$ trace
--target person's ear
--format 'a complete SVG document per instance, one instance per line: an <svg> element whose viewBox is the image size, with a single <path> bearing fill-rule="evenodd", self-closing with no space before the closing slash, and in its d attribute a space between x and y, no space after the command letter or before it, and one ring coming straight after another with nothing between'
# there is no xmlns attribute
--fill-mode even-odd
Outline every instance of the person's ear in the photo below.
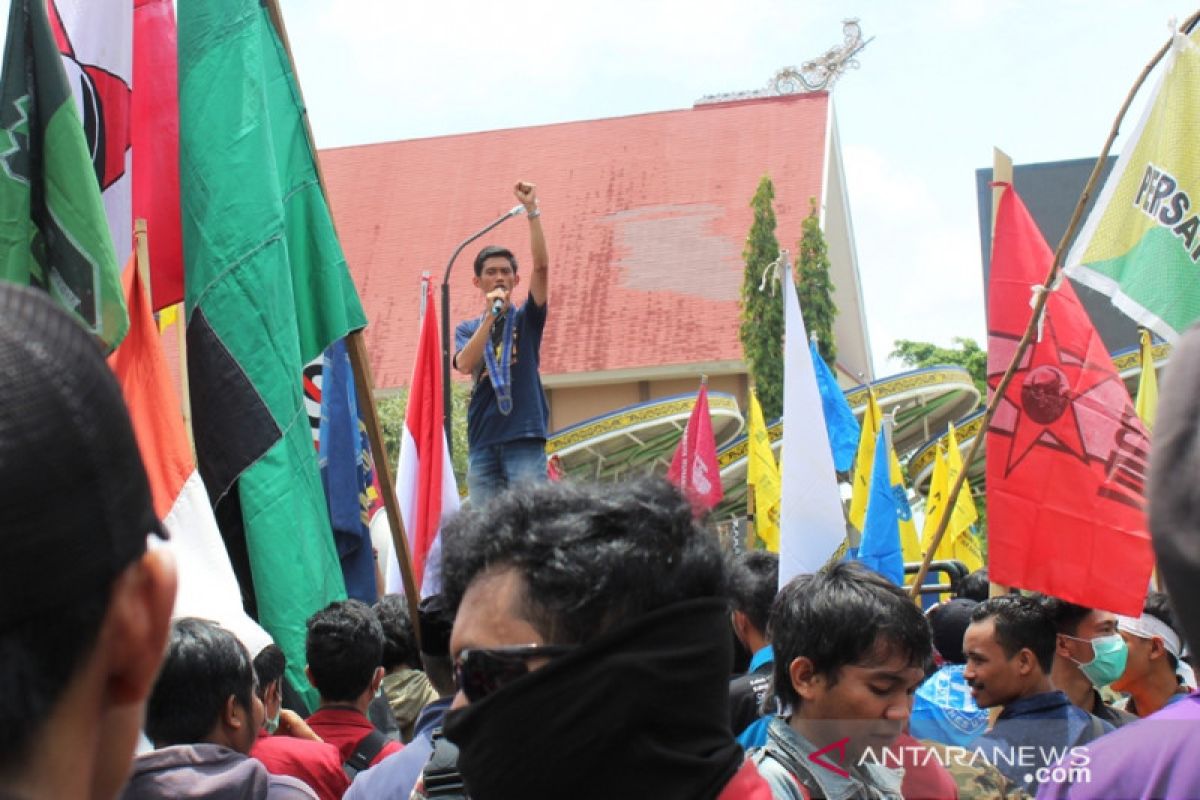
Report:
<svg viewBox="0 0 1200 800"><path fill-rule="evenodd" d="M476 288L481 289L481 278L479 275L475 275L472 279L473 284Z"/></svg>
<svg viewBox="0 0 1200 800"><path fill-rule="evenodd" d="M747 615L738 609L731 612L731 621L735 634L744 646L746 643L747 628L749 623Z"/></svg>
<svg viewBox="0 0 1200 800"><path fill-rule="evenodd" d="M378 691L383 679L385 675L384 667L380 666L376 668L370 686L370 692L373 696Z"/></svg>
<svg viewBox="0 0 1200 800"><path fill-rule="evenodd" d="M513 278L513 287L515 288L520 282L520 274L514 271Z"/></svg>
<svg viewBox="0 0 1200 800"><path fill-rule="evenodd" d="M306 664L304 671L305 676L310 685L317 689L319 693L320 690L316 683L312 672L310 667Z"/></svg>
<svg viewBox="0 0 1200 800"><path fill-rule="evenodd" d="M1040 666L1038 661L1032 650L1028 648L1022 648L1015 657L1019 674L1023 677L1030 675L1036 667Z"/></svg>
<svg viewBox="0 0 1200 800"><path fill-rule="evenodd" d="M815 672L813 662L806 657L797 657L789 664L788 673L793 688L802 700L810 700L814 698L819 685L823 681L822 677Z"/></svg>
<svg viewBox="0 0 1200 800"><path fill-rule="evenodd" d="M148 551L126 568L117 578L110 594L109 605L101 635L105 650L108 670L107 693L113 704L127 704L141 702L149 694L165 653L177 587L177 577L173 555L167 549L159 547Z"/></svg>
<svg viewBox="0 0 1200 800"><path fill-rule="evenodd" d="M1056 657L1072 658L1069 642L1071 641L1065 634L1059 633L1056 634L1055 653Z"/></svg>
<svg viewBox="0 0 1200 800"><path fill-rule="evenodd" d="M1156 636L1149 639L1148 658L1152 660L1163 658L1167 653L1163 640Z"/></svg>
<svg viewBox="0 0 1200 800"><path fill-rule="evenodd" d="M228 730L234 732L241 732L248 726L253 726L251 710L246 708L231 694L227 698L222 708L220 723Z"/></svg>

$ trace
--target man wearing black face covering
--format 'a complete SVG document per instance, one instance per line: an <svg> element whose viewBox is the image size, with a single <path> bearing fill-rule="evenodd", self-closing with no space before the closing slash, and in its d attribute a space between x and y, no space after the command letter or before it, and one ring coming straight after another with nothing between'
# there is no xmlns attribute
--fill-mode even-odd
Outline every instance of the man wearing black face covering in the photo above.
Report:
<svg viewBox="0 0 1200 800"><path fill-rule="evenodd" d="M472 800L645 797L708 800L770 800L770 790L734 740L729 728L726 686L731 643L727 634L724 563L715 536L694 523L690 504L669 484L655 480L623 485L546 484L503 494L481 508L464 511L444 529L443 592L458 611L450 640L460 690L445 723L445 737L460 748L458 766Z"/></svg>

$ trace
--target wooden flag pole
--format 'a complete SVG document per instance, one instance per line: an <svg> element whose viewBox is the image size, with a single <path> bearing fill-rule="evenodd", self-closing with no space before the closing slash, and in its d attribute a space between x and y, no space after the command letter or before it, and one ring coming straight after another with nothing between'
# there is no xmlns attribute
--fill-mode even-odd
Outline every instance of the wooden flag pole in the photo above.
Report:
<svg viewBox="0 0 1200 800"><path fill-rule="evenodd" d="M1034 336L1048 300L1049 291L1037 292L1032 314L1024 334L1018 343L1010 364L992 394L984 415L980 428L964 461L964 466L950 490L930 547L914 580L911 597L919 603L920 597L919 589L927 574L932 558L946 532L957 497L966 479L971 465L982 444L992 417ZM1077 231L1083 211L1091 196L1123 120L1134 98L1154 68L1169 51L1174 33L1145 66L1135 81L1119 110L1087 183L1082 191L1069 223L1055 252L1051 267L1041 285L1052 288L1058 279L1066 249ZM1200 10L1187 19L1180 30L1189 31L1200 19ZM993 202L993 223L996 208Z"/></svg>
<svg viewBox="0 0 1200 800"><path fill-rule="evenodd" d="M383 438L374 396L374 386L362 330L349 332L345 337L347 350L353 371L360 412L367 429L374 464L381 488L394 546L397 555L410 617L419 643L420 629L418 610L419 598L406 534L401 517L389 460ZM264 6L288 57L302 105L303 98L295 63L278 0L264 0ZM303 113L304 127L321 190L330 209L331 221L336 229L326 184L317 154L317 150L306 108Z"/></svg>

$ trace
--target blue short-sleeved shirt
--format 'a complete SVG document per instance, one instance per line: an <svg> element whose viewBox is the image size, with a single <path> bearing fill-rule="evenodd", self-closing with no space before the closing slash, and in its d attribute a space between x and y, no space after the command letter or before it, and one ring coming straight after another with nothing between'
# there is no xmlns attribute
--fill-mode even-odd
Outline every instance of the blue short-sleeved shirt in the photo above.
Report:
<svg viewBox="0 0 1200 800"><path fill-rule="evenodd" d="M468 445L471 450L523 439L546 439L549 411L539 374L540 348L548 306L538 304L530 297L520 308L510 308L507 313L515 314L511 370L513 410L507 417L498 410L494 389L484 365L474 385L468 409ZM456 357L482 323L482 317L458 323L455 336ZM494 326L493 347L499 361L499 334L505 324L502 318Z"/></svg>

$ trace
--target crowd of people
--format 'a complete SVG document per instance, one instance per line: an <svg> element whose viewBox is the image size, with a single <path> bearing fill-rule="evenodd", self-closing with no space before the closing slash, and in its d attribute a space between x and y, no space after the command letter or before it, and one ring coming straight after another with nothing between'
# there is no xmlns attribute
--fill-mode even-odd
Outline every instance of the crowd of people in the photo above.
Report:
<svg viewBox="0 0 1200 800"><path fill-rule="evenodd" d="M470 505L444 524L441 592L424 600L412 616L401 597L333 602L307 620L304 672L318 700L310 710L287 682L285 653L273 645L255 654L216 622L171 616L176 580L169 552L152 541L163 536L121 393L92 337L40 292L0 285L0 557L0 800L54 798L626 798L793 799L1200 797L1200 701L1186 643L1200 641L1200 512L1190 488L1200 470L1195 398L1200 396L1200 332L1189 333L1175 353L1160 409L1149 494L1151 524L1169 594L1151 591L1137 619L1017 590L989 597L986 574L973 574L956 586L956 596L924 612L903 589L852 560L779 584L778 559L765 551L728 555L676 488L657 478L607 486L573 482L516 484L524 457L510 446L545 434L522 427L513 440L472 444L473 469L493 497ZM482 368L479 351L501 324L500 350L512 335L536 342L547 304L543 244L535 212L534 289L518 320L508 316L517 267L510 253L480 253L475 278L490 302L477 330L460 330L460 369L536 384L536 347ZM506 414L508 386L488 397L487 413ZM537 212L534 186L522 183L515 190L528 209ZM510 373L524 360L534 369L522 378ZM139 730L149 743L134 757Z"/></svg>

